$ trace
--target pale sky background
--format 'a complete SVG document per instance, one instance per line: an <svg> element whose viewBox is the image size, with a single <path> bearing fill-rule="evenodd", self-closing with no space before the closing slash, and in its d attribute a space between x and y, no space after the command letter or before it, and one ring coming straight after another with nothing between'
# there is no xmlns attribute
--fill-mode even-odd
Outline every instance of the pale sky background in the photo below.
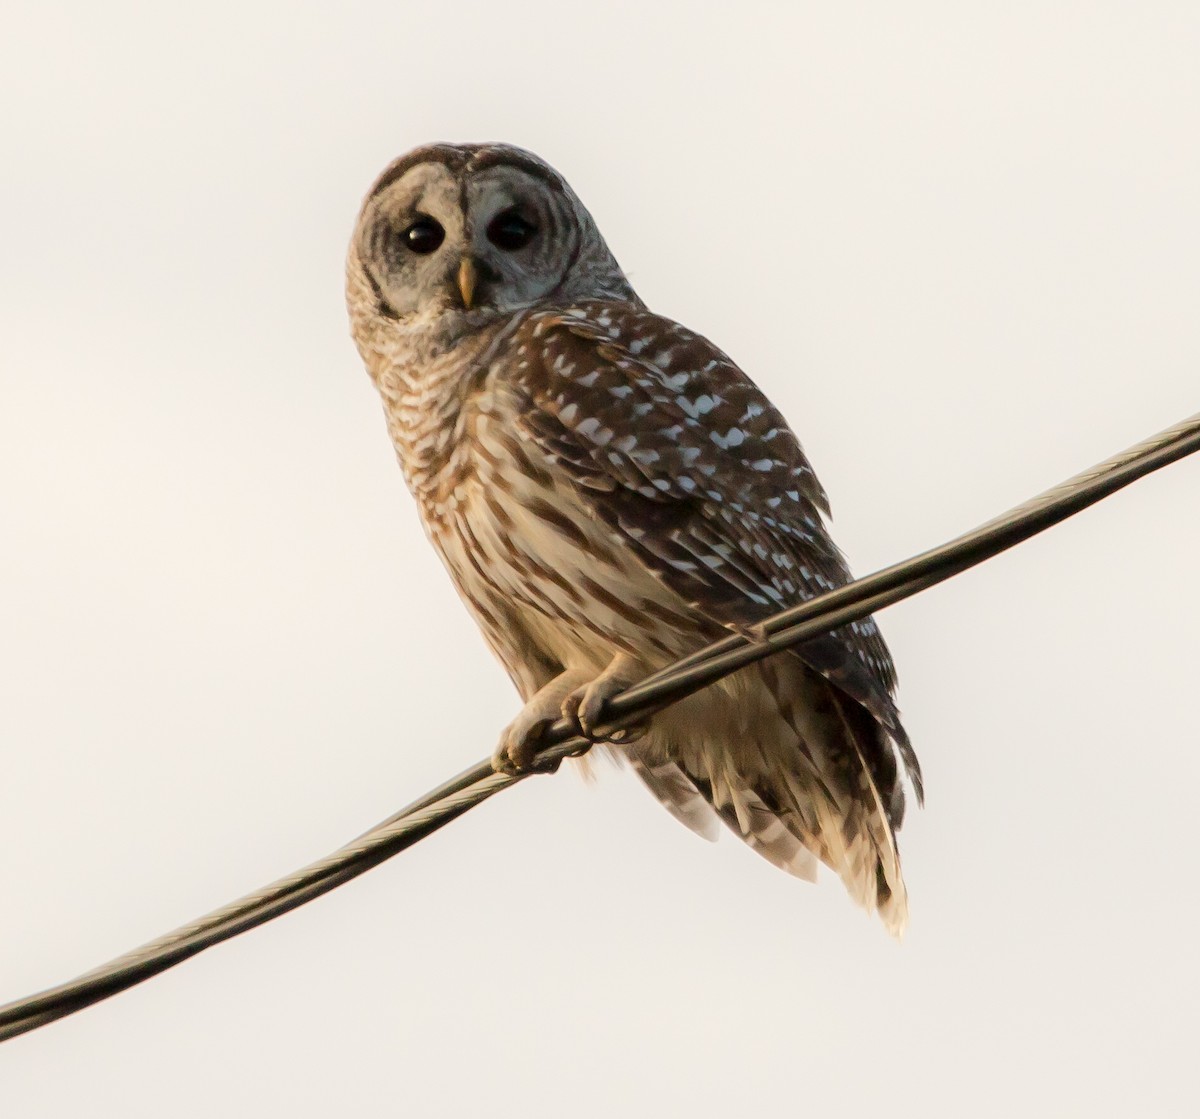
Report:
<svg viewBox="0 0 1200 1119"><path fill-rule="evenodd" d="M428 139L505 139L538 151L570 179L649 305L710 336L741 363L790 417L833 499L836 536L861 574L944 540L1200 408L1200 8L1193 3L795 4L352 3L38 4L6 4L0 59L0 1002L64 980L324 853L488 752L518 704L424 539L387 439L378 401L349 340L342 298L343 251L363 192L390 158ZM8 1117L379 1116L1169 1116L1194 1114L1200 991L1196 871L1199 461L1185 461L1014 552L880 616L900 666L902 710L927 772L929 801L901 833L913 918L902 947L855 908L829 874L814 888L783 876L732 839L710 847L679 827L627 774L530 780L351 886L75 1017L0 1047L0 1114Z"/></svg>

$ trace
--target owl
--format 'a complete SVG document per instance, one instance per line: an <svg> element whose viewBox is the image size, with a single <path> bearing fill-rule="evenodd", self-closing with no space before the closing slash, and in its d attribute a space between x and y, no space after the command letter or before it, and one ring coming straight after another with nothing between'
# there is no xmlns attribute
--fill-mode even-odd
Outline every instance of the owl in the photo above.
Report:
<svg viewBox="0 0 1200 1119"><path fill-rule="evenodd" d="M707 339L647 309L629 283L587 211L559 173L533 154L504 144L432 144L398 158L375 181L362 207L347 256L347 296L353 338L383 403L389 434L428 535L488 643L511 677L525 705L500 737L493 764L511 773L528 767L544 728L564 714L594 740L607 698L696 648L849 580L847 566L825 527L828 501L788 423L747 375ZM812 881L820 861L839 875L852 897L900 935L908 907L895 836L905 812L905 777L922 797L919 765L897 713L893 663L873 619L850 624L752 665L654 715L634 733L612 735L610 748L678 820L711 840L724 825L775 866Z"/></svg>

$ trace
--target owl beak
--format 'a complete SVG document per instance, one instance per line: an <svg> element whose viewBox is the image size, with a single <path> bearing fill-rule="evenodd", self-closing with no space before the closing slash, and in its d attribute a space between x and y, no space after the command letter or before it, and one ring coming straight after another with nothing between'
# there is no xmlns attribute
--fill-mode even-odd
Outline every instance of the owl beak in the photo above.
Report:
<svg viewBox="0 0 1200 1119"><path fill-rule="evenodd" d="M478 269L472 257L464 257L460 263L457 275L457 281L464 308L469 310L472 306L478 281Z"/></svg>

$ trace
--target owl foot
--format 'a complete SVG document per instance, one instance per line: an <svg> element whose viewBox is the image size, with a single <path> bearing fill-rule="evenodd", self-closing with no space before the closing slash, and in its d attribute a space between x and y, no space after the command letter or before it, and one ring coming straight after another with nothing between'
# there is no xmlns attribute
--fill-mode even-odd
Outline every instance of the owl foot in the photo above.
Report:
<svg viewBox="0 0 1200 1119"><path fill-rule="evenodd" d="M545 730L561 716L565 697L588 681L588 673L578 670L572 670L563 673L540 689L525 705L517 716L503 731L492 757L493 770L513 775L529 772L535 768L545 772L555 772L561 761L555 760L539 767L534 767L534 758L541 744Z"/></svg>
<svg viewBox="0 0 1200 1119"><path fill-rule="evenodd" d="M597 734L597 727L601 725L605 704L645 675L645 671L635 660L622 653L617 655L601 675L576 688L564 697L561 707L562 715L578 724L582 735L594 743L601 742L623 745L635 741L644 735L648 724L642 723L617 729L608 734Z"/></svg>

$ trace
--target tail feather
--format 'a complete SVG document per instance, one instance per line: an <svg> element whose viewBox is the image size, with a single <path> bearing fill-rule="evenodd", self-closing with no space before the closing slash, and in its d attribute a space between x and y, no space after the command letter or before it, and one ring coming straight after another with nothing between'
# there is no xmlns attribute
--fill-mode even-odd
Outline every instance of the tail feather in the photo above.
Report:
<svg viewBox="0 0 1200 1119"><path fill-rule="evenodd" d="M899 939L907 923L907 898L894 831L903 818L904 798L898 763L905 761L900 742L867 710L823 677L793 661L758 666L768 703L752 718L746 709L745 740L729 741L729 731L696 718L675 727L665 739L636 744L626 755L645 785L685 825L707 838L714 838L718 819L772 864L810 882L815 880L818 860L836 871L852 898L866 910L877 912L890 933Z"/></svg>
<svg viewBox="0 0 1200 1119"><path fill-rule="evenodd" d="M815 883L817 876L817 859L801 837L786 823L786 817L768 807L756 789L744 783L736 773L728 773L723 781L720 800L714 797L714 807L724 823L748 845L774 865L803 880Z"/></svg>
<svg viewBox="0 0 1200 1119"><path fill-rule="evenodd" d="M738 782L722 781L717 787L706 777L691 774L674 762L651 764L632 755L629 763L645 785L676 819L704 838L715 842L722 823L775 866L806 881L816 882L817 859L809 848L754 791Z"/></svg>
<svg viewBox="0 0 1200 1119"><path fill-rule="evenodd" d="M862 832L869 841L874 854L876 884L874 904L892 935L901 937L907 924L907 893L902 874L893 821L898 825L903 816L903 797L897 777L895 761L886 741L882 745L890 764L890 770L884 770L890 776L891 796L886 807L867 755L866 750L872 750L873 758L880 755L877 727L872 723L864 724L855 718L852 702L835 695L835 703L843 717L847 740L852 744L858 763L858 785L856 801L860 806Z"/></svg>
<svg viewBox="0 0 1200 1119"><path fill-rule="evenodd" d="M629 758L631 766L647 787L675 818L697 834L710 841L715 841L719 834L719 823L710 803L700 792L684 771L673 762L653 764L631 754Z"/></svg>

